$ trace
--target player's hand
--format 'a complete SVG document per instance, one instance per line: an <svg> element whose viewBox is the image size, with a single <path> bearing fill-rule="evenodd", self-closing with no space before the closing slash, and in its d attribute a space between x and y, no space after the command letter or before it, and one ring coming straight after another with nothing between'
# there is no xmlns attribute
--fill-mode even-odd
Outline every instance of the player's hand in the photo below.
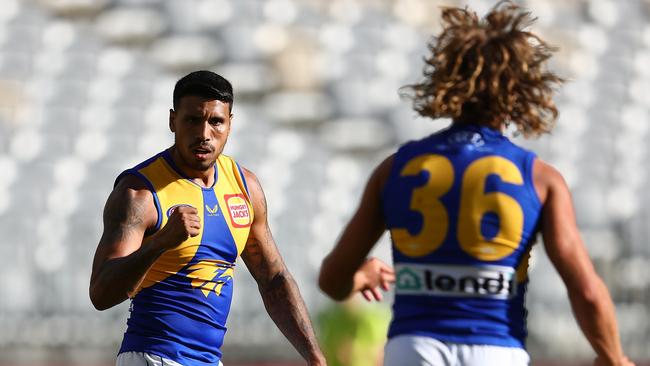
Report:
<svg viewBox="0 0 650 366"><path fill-rule="evenodd" d="M177 246L186 240L190 237L194 237L200 234L201 228L200 218L199 218L197 209L189 205L187 206L180 206L176 208L170 216L165 226L161 229L159 237L165 248L169 249Z"/></svg>
<svg viewBox="0 0 650 366"><path fill-rule="evenodd" d="M623 358L617 362L611 362L600 357L597 357L594 361L594 366L632 366L636 365L627 358L627 357L623 356Z"/></svg>
<svg viewBox="0 0 650 366"><path fill-rule="evenodd" d="M367 259L355 274L354 282L359 285L358 287L360 292L367 301L381 301L383 297L380 289L387 292L390 288L390 284L395 283L395 274L393 268L375 257Z"/></svg>

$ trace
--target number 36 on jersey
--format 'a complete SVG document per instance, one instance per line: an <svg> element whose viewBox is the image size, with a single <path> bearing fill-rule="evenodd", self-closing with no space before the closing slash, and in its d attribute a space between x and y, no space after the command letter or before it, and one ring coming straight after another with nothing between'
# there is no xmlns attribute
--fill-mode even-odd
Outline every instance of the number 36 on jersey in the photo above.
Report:
<svg viewBox="0 0 650 366"><path fill-rule="evenodd" d="M456 239L461 249L472 257L484 261L497 261L510 255L519 247L524 225L524 212L516 198L504 192L498 191L486 192L486 182L490 176L495 176L506 184L523 185L524 181L520 170L514 163L503 157L494 155L481 157L473 161L461 172L456 172L454 166L447 157L437 154L425 154L411 160L401 169L400 177L418 176L426 171L428 178L426 183L413 189L410 202L410 210L419 213L423 219L420 232L414 233L405 228L393 227L391 233L396 248L405 255L411 257L420 257L428 255L437 250L443 244L449 233L451 223L455 223ZM452 211L441 200L455 185L459 185L459 201L456 209ZM496 234L487 238L482 229L482 223L486 215L490 215Z"/></svg>

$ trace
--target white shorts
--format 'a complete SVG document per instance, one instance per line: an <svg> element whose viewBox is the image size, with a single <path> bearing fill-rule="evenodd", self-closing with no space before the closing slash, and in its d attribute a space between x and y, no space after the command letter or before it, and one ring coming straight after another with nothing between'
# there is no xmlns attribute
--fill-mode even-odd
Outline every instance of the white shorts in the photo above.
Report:
<svg viewBox="0 0 650 366"><path fill-rule="evenodd" d="M164 358L160 356L147 353L139 352L125 352L119 354L116 362L116 366L184 366L172 360ZM220 360L218 366L223 366Z"/></svg>
<svg viewBox="0 0 650 366"><path fill-rule="evenodd" d="M385 347L384 366L525 366L529 365L530 358L527 352L520 348L485 345L475 345L444 342L428 337L420 336L402 335L390 339Z"/></svg>

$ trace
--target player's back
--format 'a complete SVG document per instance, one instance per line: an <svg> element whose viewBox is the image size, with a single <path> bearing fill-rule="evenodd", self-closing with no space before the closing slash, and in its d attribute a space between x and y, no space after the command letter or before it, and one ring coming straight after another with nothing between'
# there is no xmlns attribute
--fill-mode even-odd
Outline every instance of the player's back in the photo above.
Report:
<svg viewBox="0 0 650 366"><path fill-rule="evenodd" d="M513 144L498 131L483 126L454 124L450 128L421 140L406 144L395 154L391 173L385 185L383 196L384 217L393 240L393 255L397 277L394 315L389 337L404 334L423 335L446 341L470 344L485 344L523 348L526 336L524 299L528 258L537 227L541 206L532 182L532 167L535 155Z"/></svg>

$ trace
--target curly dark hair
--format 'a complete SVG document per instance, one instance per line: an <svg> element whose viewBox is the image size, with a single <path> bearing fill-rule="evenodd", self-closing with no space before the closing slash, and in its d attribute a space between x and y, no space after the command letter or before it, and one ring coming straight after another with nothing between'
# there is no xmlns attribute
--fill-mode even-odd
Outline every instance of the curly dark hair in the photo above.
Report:
<svg viewBox="0 0 650 366"><path fill-rule="evenodd" d="M529 12L522 11L518 6L508 1L500 1L483 19L479 19L476 13L466 8L442 8L443 30L439 37L435 37L427 44L431 54L425 58L424 79L421 83L405 86L416 110L422 116L434 118L452 117L456 122L488 125L498 129L504 124L513 123L524 136L535 136L549 132L554 126L558 111L552 99L555 88L564 81L545 67L546 62L556 49L548 45L538 36L526 30L534 21Z"/></svg>

